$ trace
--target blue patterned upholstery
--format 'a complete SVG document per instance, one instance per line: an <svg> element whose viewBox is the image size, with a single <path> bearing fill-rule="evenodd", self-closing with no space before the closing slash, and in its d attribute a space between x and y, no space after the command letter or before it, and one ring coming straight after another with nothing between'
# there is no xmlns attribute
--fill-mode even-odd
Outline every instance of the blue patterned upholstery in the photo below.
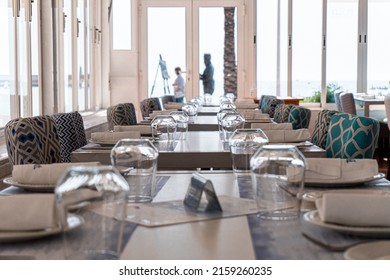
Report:
<svg viewBox="0 0 390 280"><path fill-rule="evenodd" d="M311 110L307 108L300 106L293 105L290 109L290 111L288 117L288 122L291 122L292 124L293 129L297 129L308 128L310 123L311 114Z"/></svg>
<svg viewBox="0 0 390 280"><path fill-rule="evenodd" d="M271 99L277 98L276 96L272 95L262 95L259 102L259 108L263 113L267 113L265 111L269 110L268 109L267 105L270 98Z"/></svg>
<svg viewBox="0 0 390 280"><path fill-rule="evenodd" d="M358 116L351 114L337 113L332 116L329 126L326 144L327 157L352 159L359 158L372 158L377 144L379 133L379 122L371 118Z"/></svg>
<svg viewBox="0 0 390 280"><path fill-rule="evenodd" d="M48 116L36 116L38 117L19 118L9 121L5 126L5 136L8 155L9 160L12 166L22 164L48 164L61 162L61 152L59 139L56 124L52 117Z"/></svg>
<svg viewBox="0 0 390 280"><path fill-rule="evenodd" d="M335 102L337 110L337 111L342 112L342 109L340 99L340 94L343 92L335 92L334 95Z"/></svg>
<svg viewBox="0 0 390 280"><path fill-rule="evenodd" d="M107 109L107 118L109 130L113 130L114 126L119 125L136 125L137 123L137 119L134 105L131 103L121 103L116 105L112 106Z"/></svg>
<svg viewBox="0 0 390 280"><path fill-rule="evenodd" d="M61 154L61 162L71 162L71 153L75 150L81 148L87 144L87 140L84 127L84 123L82 117L79 112L75 112L54 114L52 117L57 125L59 140L60 140Z"/></svg>
<svg viewBox="0 0 390 280"><path fill-rule="evenodd" d="M141 114L144 119L150 116L149 115L149 114L157 110L162 110L161 104L160 103L159 98L149 98L142 100L140 103Z"/></svg>
<svg viewBox="0 0 390 280"><path fill-rule="evenodd" d="M294 106L290 104L279 104L275 107L274 116L274 121L278 123L283 123L288 122L288 117L292 107Z"/></svg>
<svg viewBox="0 0 390 280"><path fill-rule="evenodd" d="M265 97L265 101L264 99L263 102L261 109L263 113L269 114L269 117L272 118L274 117L274 114L276 106L284 103L283 100L280 100L276 98L269 97Z"/></svg>
<svg viewBox="0 0 390 280"><path fill-rule="evenodd" d="M326 148L326 143L328 131L329 124L332 116L339 112L332 110L324 109L318 113L317 118L314 125L311 142L319 147L320 147L324 149Z"/></svg>

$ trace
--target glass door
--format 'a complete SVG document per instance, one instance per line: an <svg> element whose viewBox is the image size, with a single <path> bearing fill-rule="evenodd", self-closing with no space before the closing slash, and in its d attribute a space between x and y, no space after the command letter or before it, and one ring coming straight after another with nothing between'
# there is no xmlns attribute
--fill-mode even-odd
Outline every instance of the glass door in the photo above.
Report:
<svg viewBox="0 0 390 280"><path fill-rule="evenodd" d="M242 39L239 30L242 26L242 11L243 1L239 0L215 1L196 0L170 1L156 1L146 0L141 3L143 19L141 29L142 33L147 34L141 44L141 50L146 50L146 53L141 55L140 67L141 71L141 88L148 92L147 96L157 97L164 95L173 95L173 89L172 84L176 77L174 69L179 66L186 83L186 99L204 95L203 84L200 78L206 68L204 62L205 53L209 57L214 68L214 89L213 96L215 100L226 91L237 93L240 89L240 81L243 77L240 73L241 66L238 62L242 61ZM225 33L225 23L229 26Z"/></svg>

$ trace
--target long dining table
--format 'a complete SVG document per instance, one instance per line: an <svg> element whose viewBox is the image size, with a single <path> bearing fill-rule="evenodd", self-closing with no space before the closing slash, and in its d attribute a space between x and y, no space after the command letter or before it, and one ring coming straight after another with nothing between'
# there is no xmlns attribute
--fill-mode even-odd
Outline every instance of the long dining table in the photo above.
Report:
<svg viewBox="0 0 390 280"><path fill-rule="evenodd" d="M185 140L179 140L172 142L154 142L159 151L158 164L159 170L191 170L199 168L232 169L232 161L229 148L227 143L220 140L220 136L218 131L189 131ZM90 143L72 153L72 162L82 162L97 161L103 164L111 164L110 155L112 146L103 146L96 144ZM305 157L326 157L326 151L315 145L308 143L303 143L303 145L298 146Z"/></svg>
<svg viewBox="0 0 390 280"><path fill-rule="evenodd" d="M278 259L295 260L343 259L343 250L332 248L332 242L338 242L344 238L344 242L357 242L348 235L334 237L328 230L317 226L312 230L302 217L308 211L314 209L314 205L304 206L301 218L281 221L267 220L260 219L255 213L248 214L242 213L232 217L203 219L190 222L171 223L167 225L153 226L145 226L126 220L125 224L124 241L120 259L144 260L148 259L161 260L172 260L176 259L185 260L248 260L259 259L274 260ZM63 246L61 234L21 242L0 242L0 258L29 259L63 259ZM230 171L199 171L200 175L211 181L218 198L222 196L249 199L253 198L250 175L246 173L235 174ZM159 190L152 203L160 203L183 200L193 175L193 171L157 172ZM390 190L390 182L384 178L354 188ZM328 238L329 246L322 246L305 237L308 230L324 239ZM17 187L10 187L0 192L0 195L13 195L26 192L22 189ZM327 189L308 188L304 191L322 191ZM133 207L129 207L126 214L131 215ZM349 186L343 189L351 189Z"/></svg>

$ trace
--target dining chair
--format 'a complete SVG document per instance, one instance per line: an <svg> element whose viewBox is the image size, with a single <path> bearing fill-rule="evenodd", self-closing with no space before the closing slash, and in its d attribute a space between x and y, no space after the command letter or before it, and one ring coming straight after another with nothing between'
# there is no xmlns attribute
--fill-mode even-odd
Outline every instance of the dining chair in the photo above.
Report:
<svg viewBox="0 0 390 280"><path fill-rule="evenodd" d="M137 124L137 120L135 108L133 104L134 103L120 103L118 104L107 108L107 116L108 126L109 130L113 130L114 126L125 125L135 125Z"/></svg>
<svg viewBox="0 0 390 280"><path fill-rule="evenodd" d="M340 94L344 93L342 92L334 92L334 98L336 106L337 111L342 112L342 109L340 101Z"/></svg>
<svg viewBox="0 0 390 280"><path fill-rule="evenodd" d="M290 104L286 104L282 103L284 104L279 104L275 107L274 116L274 121L278 123L284 123L288 122L288 117L292 107L294 106Z"/></svg>
<svg viewBox="0 0 390 280"><path fill-rule="evenodd" d="M288 122L292 123L293 129L297 129L308 128L310 123L311 115L311 110L302 106L292 105L292 106L288 115Z"/></svg>
<svg viewBox="0 0 390 280"><path fill-rule="evenodd" d="M64 113L59 113L52 115L57 127L60 144L61 150L61 162L71 162L71 153L77 149L81 148L87 144L87 138L85 132L83 119L79 112L75 111L74 112Z"/></svg>
<svg viewBox="0 0 390 280"><path fill-rule="evenodd" d="M159 98L161 103L161 106L164 110L165 108L165 104L169 103L170 102L175 102L176 100L175 96L173 95L164 95Z"/></svg>
<svg viewBox="0 0 390 280"><path fill-rule="evenodd" d="M275 97L271 96L265 96L262 101L261 107L261 111L264 113L268 114L270 118L273 118L274 116L275 109L277 105L285 103L282 101L284 100L280 100Z"/></svg>
<svg viewBox="0 0 390 280"><path fill-rule="evenodd" d="M353 94L351 93L343 93L339 95L340 100L341 112L351 114L355 114L356 116L356 107Z"/></svg>
<svg viewBox="0 0 390 280"><path fill-rule="evenodd" d="M263 106L265 111L266 108L266 104L267 104L269 99L272 98L277 98L277 96L273 95L261 95L259 102L259 106L258 108L263 111Z"/></svg>
<svg viewBox="0 0 390 280"><path fill-rule="evenodd" d="M336 113L331 118L328 131L326 143L326 156L332 158L344 158L348 159L365 158L373 158L373 157L378 140L379 132L379 122L376 120L368 117L358 116L353 114L341 113Z"/></svg>
<svg viewBox="0 0 390 280"><path fill-rule="evenodd" d="M329 126L331 118L334 114L338 113L338 111L325 109L319 112L315 121L312 136L311 142L321 148L325 149L326 147L326 143L328 131Z"/></svg>
<svg viewBox="0 0 390 280"><path fill-rule="evenodd" d="M142 114L143 119L145 119L150 116L148 115L154 111L158 110L162 110L161 104L160 103L159 98L146 98L140 102L141 116Z"/></svg>
<svg viewBox="0 0 390 280"><path fill-rule="evenodd" d="M10 121L5 125L5 133L6 145L8 156L11 166L22 164L48 164L61 162L61 147L56 124L53 118L47 115L22 118L17 118Z"/></svg>

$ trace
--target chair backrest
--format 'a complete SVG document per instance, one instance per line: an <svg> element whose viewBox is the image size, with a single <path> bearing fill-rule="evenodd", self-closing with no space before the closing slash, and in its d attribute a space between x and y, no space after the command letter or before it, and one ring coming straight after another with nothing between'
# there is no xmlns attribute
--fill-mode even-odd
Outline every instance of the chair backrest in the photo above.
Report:
<svg viewBox="0 0 390 280"><path fill-rule="evenodd" d="M22 164L48 164L61 162L61 150L57 127L53 118L45 115L46 116L40 116L14 119L8 122L5 126L5 132L6 146L9 160L12 166Z"/></svg>
<svg viewBox="0 0 390 280"><path fill-rule="evenodd" d="M150 116L149 115L149 114L157 110L162 110L159 98L149 98L142 100L140 103L141 114L144 119Z"/></svg>
<svg viewBox="0 0 390 280"><path fill-rule="evenodd" d="M280 100L275 97L267 96L265 96L262 101L261 107L261 111L264 113L269 114L269 117L273 118L274 116L275 109L277 105L285 103L282 101L284 100Z"/></svg>
<svg viewBox="0 0 390 280"><path fill-rule="evenodd" d="M311 115L311 110L302 106L300 106L292 105L288 117L288 122L292 123L293 129L297 129L308 128L310 123Z"/></svg>
<svg viewBox="0 0 390 280"><path fill-rule="evenodd" d="M267 104L269 99L273 98L277 98L276 96L272 95L261 95L259 103L259 107L258 108L264 112L262 113L266 113L262 110L264 109L265 111L267 108Z"/></svg>
<svg viewBox="0 0 390 280"><path fill-rule="evenodd" d="M334 114L338 113L338 111L325 109L318 113L317 118L315 121L311 142L319 147L323 148L324 150L326 147L326 143L329 125L331 118Z"/></svg>
<svg viewBox="0 0 390 280"><path fill-rule="evenodd" d="M337 110L337 111L342 112L342 109L340 99L340 94L344 93L342 92L334 92L334 98Z"/></svg>
<svg viewBox="0 0 390 280"><path fill-rule="evenodd" d="M61 150L61 162L71 162L71 153L77 149L81 148L87 144L87 138L85 133L84 124L82 117L79 112L75 111L75 112L64 113L60 113L52 115L57 127Z"/></svg>
<svg viewBox="0 0 390 280"><path fill-rule="evenodd" d="M176 100L175 96L173 95L163 95L165 96L161 96L160 99L162 108L166 109L165 108L165 104L169 103L170 102L175 102Z"/></svg>
<svg viewBox="0 0 390 280"><path fill-rule="evenodd" d="M356 107L353 94L351 93L343 93L339 95L341 107L341 112L351 114L355 114L356 116Z"/></svg>
<svg viewBox="0 0 390 280"><path fill-rule="evenodd" d="M386 116L387 120L387 124L390 130L390 95L386 95L384 100L385 108Z"/></svg>
<svg viewBox="0 0 390 280"><path fill-rule="evenodd" d="M127 125L135 125L137 124L137 120L135 108L133 104L131 103L121 103L107 108L107 116L108 126L109 130L113 130L114 126Z"/></svg>
<svg viewBox="0 0 390 280"><path fill-rule="evenodd" d="M290 111L293 106L294 105L288 104L286 104L282 103L284 104L279 104L275 107L274 116L274 121L278 123L284 123L288 122L288 118Z"/></svg>
<svg viewBox="0 0 390 280"><path fill-rule="evenodd" d="M331 117L327 136L326 149L327 157L352 159L359 158L372 158L378 141L379 133L379 122L371 118L358 116L353 114L337 113Z"/></svg>

